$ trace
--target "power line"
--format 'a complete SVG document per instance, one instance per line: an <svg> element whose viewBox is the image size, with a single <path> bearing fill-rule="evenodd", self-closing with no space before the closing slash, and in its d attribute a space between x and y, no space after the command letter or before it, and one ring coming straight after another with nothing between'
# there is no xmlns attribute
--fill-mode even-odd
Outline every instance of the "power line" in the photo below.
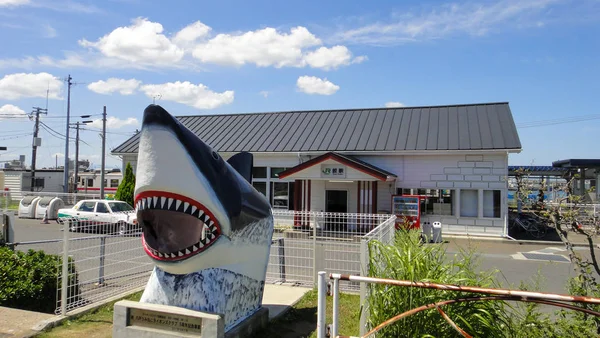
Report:
<svg viewBox="0 0 600 338"><path fill-rule="evenodd" d="M600 119L600 114L594 114L592 115L586 115L569 117L563 118L544 120L527 122L523 123L517 124L517 128L523 129L525 128L529 128L554 125L566 123L572 123Z"/></svg>

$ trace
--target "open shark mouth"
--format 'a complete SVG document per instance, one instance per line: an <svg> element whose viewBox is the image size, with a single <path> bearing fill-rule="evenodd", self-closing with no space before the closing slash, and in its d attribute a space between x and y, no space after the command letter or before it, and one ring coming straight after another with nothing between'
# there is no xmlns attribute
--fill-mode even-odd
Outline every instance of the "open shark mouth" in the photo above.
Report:
<svg viewBox="0 0 600 338"><path fill-rule="evenodd" d="M138 223L142 226L142 242L145 252L153 259L165 261L179 261L202 252L215 243L221 234L221 229L214 215L202 204L185 196L161 191L144 191L136 196L134 202L136 206Z"/></svg>

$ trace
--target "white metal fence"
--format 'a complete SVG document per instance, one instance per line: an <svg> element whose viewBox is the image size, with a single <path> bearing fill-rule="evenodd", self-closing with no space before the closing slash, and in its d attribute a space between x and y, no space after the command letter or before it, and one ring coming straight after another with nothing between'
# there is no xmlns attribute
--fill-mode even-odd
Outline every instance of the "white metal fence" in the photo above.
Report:
<svg viewBox="0 0 600 338"><path fill-rule="evenodd" d="M142 248L140 236L141 229L133 224L125 229L122 214L116 213L101 221L85 220L69 217L63 217L55 222L61 223L62 232L57 232L54 238L39 241L17 242L11 244L15 250L42 250L50 254L60 255L64 264L57 266L59 276L69 276L58 281L56 313L65 315L76 309L143 287L147 282L154 265ZM317 272L323 270L345 274L361 274L364 265L368 260L367 242L373 239L388 241L392 238L395 216L360 214L338 214L319 212L301 212L274 210L275 229L267 272L267 282L310 287L317 287ZM346 291L359 291L359 285L345 281L341 288Z"/></svg>

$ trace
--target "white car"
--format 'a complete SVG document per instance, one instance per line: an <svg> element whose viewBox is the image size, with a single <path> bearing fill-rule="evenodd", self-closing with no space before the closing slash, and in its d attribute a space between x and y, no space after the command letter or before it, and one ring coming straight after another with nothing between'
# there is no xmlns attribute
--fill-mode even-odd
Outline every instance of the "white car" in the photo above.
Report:
<svg viewBox="0 0 600 338"><path fill-rule="evenodd" d="M58 209L58 215L57 222L61 224L65 223L69 223L69 231L77 231L81 228L87 231L91 230L99 230L106 233L118 233L122 235L129 233L141 231L137 221L137 217L135 209L127 203L122 201L110 200L89 199L80 201L71 208Z"/></svg>

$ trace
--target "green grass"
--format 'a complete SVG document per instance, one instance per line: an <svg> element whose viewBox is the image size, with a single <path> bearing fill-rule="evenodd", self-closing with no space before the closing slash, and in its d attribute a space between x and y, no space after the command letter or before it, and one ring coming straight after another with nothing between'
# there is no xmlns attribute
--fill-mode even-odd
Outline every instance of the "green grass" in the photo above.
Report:
<svg viewBox="0 0 600 338"><path fill-rule="evenodd" d="M252 338L267 337L294 338L307 337L316 338L317 307L318 295L317 290L311 290L304 295L297 304L281 317L272 322L263 330L256 333ZM360 296L356 294L352 294L340 293L340 305L339 330L338 334L343 335L352 335L357 336L359 332L360 306ZM332 323L332 307L333 297L327 296L326 324Z"/></svg>
<svg viewBox="0 0 600 338"><path fill-rule="evenodd" d="M268 327L256 334L254 338L265 337L298 338L303 337L316 337L317 303L318 295L316 290L311 290L304 295L294 307L276 320L271 322ZM107 338L112 337L112 331L113 309L115 301L101 307L76 319L64 321L61 325L35 336L38 338L53 338L57 337L66 338L84 337L89 338ZM340 316L339 320L340 330L339 334L348 335L358 335L359 329L360 299L359 295L341 293L340 298ZM327 296L327 323L332 323L332 297ZM138 301L141 296L141 292L129 296L124 299Z"/></svg>
<svg viewBox="0 0 600 338"><path fill-rule="evenodd" d="M10 210L17 210L19 205L19 201L17 200L9 200L7 206L7 201L5 197L0 197L0 209L6 209L6 208Z"/></svg>
<svg viewBox="0 0 600 338"><path fill-rule="evenodd" d="M69 338L83 337L90 338L108 338L112 337L112 330L113 312L114 304L118 301L114 301L100 307L73 320L66 320L58 326L34 336L37 338L52 338L56 337ZM142 292L137 292L123 299L137 301L141 298Z"/></svg>

